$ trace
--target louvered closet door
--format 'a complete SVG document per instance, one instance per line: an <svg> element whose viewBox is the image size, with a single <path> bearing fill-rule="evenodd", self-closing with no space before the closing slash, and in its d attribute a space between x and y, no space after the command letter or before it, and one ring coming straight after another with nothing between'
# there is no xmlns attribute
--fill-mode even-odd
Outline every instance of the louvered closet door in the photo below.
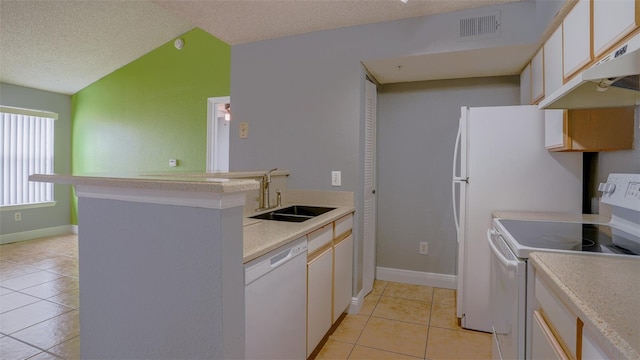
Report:
<svg viewBox="0 0 640 360"><path fill-rule="evenodd" d="M364 187L364 195L363 214L364 218L363 227L363 293L367 294L372 291L375 274L375 264L376 253L375 249L376 241L375 221L376 203L376 196L375 192L376 186L376 140L377 106L377 90L376 85L368 80L366 80L366 102L365 136Z"/></svg>

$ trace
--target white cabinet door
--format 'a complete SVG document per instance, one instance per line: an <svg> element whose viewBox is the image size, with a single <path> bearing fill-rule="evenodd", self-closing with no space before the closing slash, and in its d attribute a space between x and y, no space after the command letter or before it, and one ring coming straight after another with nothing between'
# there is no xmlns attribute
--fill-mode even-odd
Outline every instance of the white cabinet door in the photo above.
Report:
<svg viewBox="0 0 640 360"><path fill-rule="evenodd" d="M330 328L332 324L332 276L333 248L331 247L309 262L307 272L308 276L307 287L307 357L311 354Z"/></svg>
<svg viewBox="0 0 640 360"><path fill-rule="evenodd" d="M557 29L544 44L544 52L543 56L544 60L544 90L545 96L548 96L563 85L562 41L562 25Z"/></svg>
<svg viewBox="0 0 640 360"><path fill-rule="evenodd" d="M635 29L639 25L637 22L640 17L640 2L632 0L594 0L593 15L593 47L596 58L601 55L625 36Z"/></svg>
<svg viewBox="0 0 640 360"><path fill-rule="evenodd" d="M551 330L541 315L539 311L534 311L532 329L532 339L531 360L543 360L560 359L564 360L568 358L564 351Z"/></svg>
<svg viewBox="0 0 640 360"><path fill-rule="evenodd" d="M335 322L350 304L352 297L352 280L353 258L353 236L351 234L334 247L334 255L335 259L334 264L334 286L333 309L333 322Z"/></svg>
<svg viewBox="0 0 640 360"><path fill-rule="evenodd" d="M531 67L530 62L524 69L520 75L520 105L528 105L532 104L531 98Z"/></svg>
<svg viewBox="0 0 640 360"><path fill-rule="evenodd" d="M545 148L550 149L566 147L565 116L564 110L545 110L545 124L544 128L545 132Z"/></svg>
<svg viewBox="0 0 640 360"><path fill-rule="evenodd" d="M534 293L537 300L547 317L552 323L550 324L553 328L556 339L565 345L567 351L572 358L576 358L577 317L570 312L549 288L536 275Z"/></svg>
<svg viewBox="0 0 640 360"><path fill-rule="evenodd" d="M591 43L591 11L590 0L580 0L569 13L565 18L563 22L563 61L564 77L570 77L582 67L590 62L592 58Z"/></svg>
<svg viewBox="0 0 640 360"><path fill-rule="evenodd" d="M544 77L543 54L543 48L541 48L534 56L531 61L531 104L536 103L544 97Z"/></svg>
<svg viewBox="0 0 640 360"><path fill-rule="evenodd" d="M609 357L603 351L595 342L592 338L590 329L585 327L583 328L582 345L582 360L595 360L608 359Z"/></svg>

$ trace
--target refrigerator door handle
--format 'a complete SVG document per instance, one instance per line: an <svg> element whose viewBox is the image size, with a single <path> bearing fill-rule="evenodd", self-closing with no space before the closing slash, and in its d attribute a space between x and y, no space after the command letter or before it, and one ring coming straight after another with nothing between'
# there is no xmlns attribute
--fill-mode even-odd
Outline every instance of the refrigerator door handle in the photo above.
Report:
<svg viewBox="0 0 640 360"><path fill-rule="evenodd" d="M461 178L457 176L456 171L456 167L461 138L461 126L460 126L457 133L456 138L454 150L454 154L452 168L452 177L454 181Z"/></svg>
<svg viewBox="0 0 640 360"><path fill-rule="evenodd" d="M466 182L466 180L456 174L456 167L459 151L460 144L462 133L461 134L462 124L462 117L460 123L456 137L454 152L453 162L452 167L452 199L454 218L454 223L456 228L456 232L457 236L456 239L459 243L460 222L458 216L458 211L456 198L455 194L456 184L462 181Z"/></svg>
<svg viewBox="0 0 640 360"><path fill-rule="evenodd" d="M452 201L453 205L454 221L456 229L456 239L459 243L459 228L460 226L458 217L457 212L458 211L456 202L455 193L455 189L457 184L455 180L452 183Z"/></svg>

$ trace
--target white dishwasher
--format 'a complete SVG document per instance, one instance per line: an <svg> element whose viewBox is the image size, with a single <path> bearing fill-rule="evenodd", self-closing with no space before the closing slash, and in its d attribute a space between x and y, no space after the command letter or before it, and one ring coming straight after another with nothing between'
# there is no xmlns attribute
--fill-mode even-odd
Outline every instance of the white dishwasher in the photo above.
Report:
<svg viewBox="0 0 640 360"><path fill-rule="evenodd" d="M245 264L245 330L246 338L245 347L247 359L306 359L306 292L307 238L305 236Z"/></svg>

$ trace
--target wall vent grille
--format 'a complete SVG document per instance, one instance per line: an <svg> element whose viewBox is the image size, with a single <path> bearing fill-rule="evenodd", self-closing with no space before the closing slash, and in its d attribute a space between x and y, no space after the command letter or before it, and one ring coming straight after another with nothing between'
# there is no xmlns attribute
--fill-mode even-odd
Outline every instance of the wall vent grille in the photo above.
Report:
<svg viewBox="0 0 640 360"><path fill-rule="evenodd" d="M499 36L500 30L500 13L490 15L460 19L460 39L474 39L491 37L495 37Z"/></svg>

